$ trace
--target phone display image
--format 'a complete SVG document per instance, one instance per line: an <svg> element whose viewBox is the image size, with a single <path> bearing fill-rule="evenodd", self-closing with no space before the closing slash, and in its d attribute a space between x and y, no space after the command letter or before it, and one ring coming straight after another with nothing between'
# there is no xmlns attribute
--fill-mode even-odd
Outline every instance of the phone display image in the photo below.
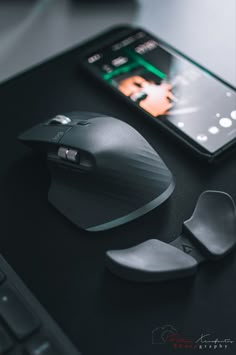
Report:
<svg viewBox="0 0 236 355"><path fill-rule="evenodd" d="M202 69L164 45L143 31L137 31L115 43L109 45L86 57L85 61L90 70L123 96L150 116L161 122L176 131L181 135L198 145L211 154L236 140L236 95L235 90L217 79L205 70Z"/></svg>
<svg viewBox="0 0 236 355"><path fill-rule="evenodd" d="M176 99L171 90L172 88L170 84L163 82L161 82L155 78L150 78L149 72L145 72L141 69L140 71L131 72L129 76L114 78L112 83L117 86L118 90L135 102L142 108L153 116L155 117L167 114L174 104L170 101L174 102Z"/></svg>

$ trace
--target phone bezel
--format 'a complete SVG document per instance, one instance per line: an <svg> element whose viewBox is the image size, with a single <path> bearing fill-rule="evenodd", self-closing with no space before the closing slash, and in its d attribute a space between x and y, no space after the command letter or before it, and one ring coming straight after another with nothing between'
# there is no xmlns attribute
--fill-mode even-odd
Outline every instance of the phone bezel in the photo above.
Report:
<svg viewBox="0 0 236 355"><path fill-rule="evenodd" d="M96 41L91 41L91 44L88 43L84 52L79 55L79 64L89 72L94 77L107 88L108 88L129 105L130 105L143 114L157 125L174 136L184 144L188 146L195 154L211 163L224 155L223 153L229 152L235 148L236 144L236 138L224 145L216 151L212 153L207 150L196 141L187 135L182 131L167 121L158 120L126 97L114 87L106 82L93 67L86 62L85 58L93 52L96 52L107 46L111 45L115 42L138 31L142 31L146 33L156 40L160 44L192 64L210 75L232 90L236 91L235 87L221 78L186 55L153 34L142 28L124 25L124 26L113 27L113 28L107 31L100 36L96 37ZM101 43L98 38L102 39L102 45L97 46L97 43Z"/></svg>

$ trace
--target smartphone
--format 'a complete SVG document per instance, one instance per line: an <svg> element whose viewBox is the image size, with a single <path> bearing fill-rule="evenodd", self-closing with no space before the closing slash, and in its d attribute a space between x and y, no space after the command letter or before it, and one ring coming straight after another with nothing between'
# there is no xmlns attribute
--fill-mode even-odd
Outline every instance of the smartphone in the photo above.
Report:
<svg viewBox="0 0 236 355"><path fill-rule="evenodd" d="M190 148L201 156L211 161L220 155L236 145L236 91L234 87L224 81L166 43L142 29L127 28L122 30L104 34L101 42L98 37L96 43L92 45L88 51L81 56L80 61L86 69L107 86L111 90L115 92L129 105L133 105L144 114L143 118L147 121L151 120L183 142Z"/></svg>

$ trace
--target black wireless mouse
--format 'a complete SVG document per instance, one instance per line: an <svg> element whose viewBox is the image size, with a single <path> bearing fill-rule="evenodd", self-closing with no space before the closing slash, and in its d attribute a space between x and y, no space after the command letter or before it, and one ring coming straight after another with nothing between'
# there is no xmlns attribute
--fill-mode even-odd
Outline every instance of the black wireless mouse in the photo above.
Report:
<svg viewBox="0 0 236 355"><path fill-rule="evenodd" d="M132 127L119 119L95 113L81 112L74 112L57 116L28 130L19 136L20 141L47 152L48 159L51 176L51 184L48 196L50 203L65 216L79 227L89 231L101 231L121 225L146 213L160 205L172 194L175 185L173 176L161 158L145 139Z"/></svg>

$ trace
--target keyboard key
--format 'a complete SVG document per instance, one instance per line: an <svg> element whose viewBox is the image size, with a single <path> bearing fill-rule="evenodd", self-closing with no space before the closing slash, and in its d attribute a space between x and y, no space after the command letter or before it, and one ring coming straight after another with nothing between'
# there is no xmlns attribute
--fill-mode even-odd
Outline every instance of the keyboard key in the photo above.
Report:
<svg viewBox="0 0 236 355"><path fill-rule="evenodd" d="M12 340L3 327L0 324L0 354L4 354L5 352L10 350L13 346L13 342Z"/></svg>
<svg viewBox="0 0 236 355"><path fill-rule="evenodd" d="M82 355L70 341L40 304L23 283L18 276L9 266L0 254L0 355Z"/></svg>
<svg viewBox="0 0 236 355"><path fill-rule="evenodd" d="M39 327L40 323L23 300L21 295L16 292L13 288L6 284L4 284L0 289L0 315L4 320L17 339L21 340L30 335L35 330Z"/></svg>
<svg viewBox="0 0 236 355"><path fill-rule="evenodd" d="M49 339L41 335L37 335L39 336L35 336L27 343L26 347L25 351L26 349L25 355L60 355L61 353L56 350Z"/></svg>

